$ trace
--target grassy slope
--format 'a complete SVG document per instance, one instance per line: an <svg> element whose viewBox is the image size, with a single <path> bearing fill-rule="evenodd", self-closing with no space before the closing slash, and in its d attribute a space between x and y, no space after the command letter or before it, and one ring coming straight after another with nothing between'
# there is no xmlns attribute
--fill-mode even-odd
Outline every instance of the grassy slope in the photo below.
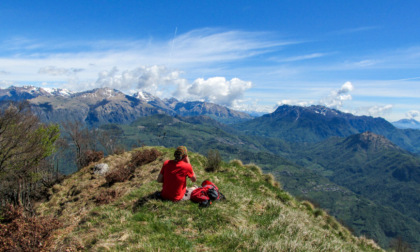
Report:
<svg viewBox="0 0 420 252"><path fill-rule="evenodd" d="M228 164L224 163L220 172L208 174L204 169L206 158L198 154L190 153L190 157L199 181L206 179L213 180L228 200L214 203L210 208L202 209L192 202L173 203L156 200L144 200L147 196L160 189L161 185L155 181L163 161L171 158L174 149L158 148L164 155L154 162L136 168L134 179L108 187L103 177L91 174L91 167L87 167L69 177L59 185L53 186L51 200L38 206L38 212L43 215L56 215L64 225L56 234L56 249L109 250L113 251L126 250L136 251L141 250L211 250L224 251L231 250L286 251L373 251L380 250L373 241L353 236L333 218L320 209L315 209L309 202L299 202L277 186L272 176L262 174L260 169L254 165L243 166L240 161L233 161ZM130 162L131 153L127 152L121 155L107 157L104 161L112 169L119 164ZM96 197L106 191L114 191L117 196L113 202L101 205L94 202Z"/></svg>
<svg viewBox="0 0 420 252"><path fill-rule="evenodd" d="M388 247L393 239L400 236L416 248L418 243L418 228L415 222L393 209L381 204L377 204L333 182L317 173L322 166L313 167L315 164L299 154L299 148L295 149L280 140L258 137L239 135L229 128L203 117L175 118L164 115L157 115L145 118L140 118L130 125L123 125L117 126L121 132L120 138L129 146L136 144L138 138L148 145L159 145L164 144L168 146L187 145L189 149L204 154L210 149L218 149L225 160L239 159L246 163L256 163L265 171L272 172L283 185L285 189L294 195L317 202L323 208L346 224L358 235L363 235L375 239L382 247ZM285 156L299 162L304 162L301 167L279 156L282 152ZM322 175L331 177L332 171L324 169ZM400 223L392 226L391 223ZM313 172L306 168L314 169Z"/></svg>

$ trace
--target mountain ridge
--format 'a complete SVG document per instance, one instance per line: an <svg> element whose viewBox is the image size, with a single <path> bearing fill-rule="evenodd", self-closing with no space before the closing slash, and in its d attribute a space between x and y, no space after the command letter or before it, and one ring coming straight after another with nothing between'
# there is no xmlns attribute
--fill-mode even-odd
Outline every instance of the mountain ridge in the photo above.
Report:
<svg viewBox="0 0 420 252"><path fill-rule="evenodd" d="M403 119L396 121L392 123L395 127L402 129L420 129L420 122L414 119Z"/></svg>
<svg viewBox="0 0 420 252"><path fill-rule="evenodd" d="M13 86L6 89L0 89L0 101L17 101L28 100L31 104L35 113L45 122L62 122L69 119L85 122L89 125L96 126L108 123L121 123L125 124L133 122L136 118L149 115L164 113L172 116L177 115L183 116L200 115L207 115L219 121L226 123L232 123L252 119L253 117L243 112L236 111L226 107L211 103L203 102L181 102L175 99L161 99L146 92L138 92L132 95L127 95L118 90L109 88L97 88L90 90L79 92L72 92L62 89L48 89L30 86L18 87ZM66 107L68 111L66 115Z"/></svg>
<svg viewBox="0 0 420 252"><path fill-rule="evenodd" d="M278 107L276 111L250 120L234 124L233 127L246 134L275 138L284 140L288 142L309 143L315 143L323 141L331 137L344 137L369 131L384 136L399 146L414 153L420 153L420 131L412 129L399 130L389 122L384 119L379 117L375 118L370 116L358 116L321 106L302 107L298 106L283 105Z"/></svg>

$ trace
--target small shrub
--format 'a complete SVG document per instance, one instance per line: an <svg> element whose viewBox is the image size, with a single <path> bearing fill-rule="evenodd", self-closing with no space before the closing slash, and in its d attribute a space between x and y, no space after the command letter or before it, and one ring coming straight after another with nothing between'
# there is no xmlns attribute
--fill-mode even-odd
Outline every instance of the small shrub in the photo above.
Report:
<svg viewBox="0 0 420 252"><path fill-rule="evenodd" d="M113 153L111 154L120 155L122 154L125 153L125 148L122 146L117 146L113 151Z"/></svg>
<svg viewBox="0 0 420 252"><path fill-rule="evenodd" d="M153 148L154 149L147 149L140 151L135 152L132 156L130 163L136 167L153 162L154 161L160 156L163 154L157 150Z"/></svg>
<svg viewBox="0 0 420 252"><path fill-rule="evenodd" d="M102 151L98 151L88 150L82 156L80 161L81 167L85 167L94 162L98 162L99 161L104 157L104 153Z"/></svg>
<svg viewBox="0 0 420 252"><path fill-rule="evenodd" d="M106 181L110 186L117 182L123 182L129 180L133 174L135 169L135 167L131 165L126 166L122 165L115 167L110 173L108 173L105 178L107 180Z"/></svg>
<svg viewBox="0 0 420 252"><path fill-rule="evenodd" d="M105 190L107 191L103 191L95 198L94 202L99 205L107 204L112 202L121 195L121 193L116 191L117 190Z"/></svg>
<svg viewBox="0 0 420 252"><path fill-rule="evenodd" d="M222 162L220 154L218 150L209 150L207 155L206 170L207 171L212 172L216 172L220 170L221 166L221 162Z"/></svg>
<svg viewBox="0 0 420 252"><path fill-rule="evenodd" d="M22 207L16 207L12 205L7 205L2 212L3 217L0 221L0 251L47 251L51 250L52 240L52 232L61 226L57 219L52 218L30 217L25 216Z"/></svg>

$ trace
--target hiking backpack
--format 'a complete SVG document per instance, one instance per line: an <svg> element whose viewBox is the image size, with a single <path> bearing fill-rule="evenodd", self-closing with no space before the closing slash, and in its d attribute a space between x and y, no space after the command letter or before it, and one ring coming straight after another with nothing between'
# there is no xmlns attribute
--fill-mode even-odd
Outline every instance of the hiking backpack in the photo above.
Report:
<svg viewBox="0 0 420 252"><path fill-rule="evenodd" d="M208 180L206 180L202 182L201 187L200 187L196 189L192 192L190 200L196 203L199 203L200 208L201 207L207 207L211 205L213 201L218 200L225 197L219 192L219 190L215 184Z"/></svg>

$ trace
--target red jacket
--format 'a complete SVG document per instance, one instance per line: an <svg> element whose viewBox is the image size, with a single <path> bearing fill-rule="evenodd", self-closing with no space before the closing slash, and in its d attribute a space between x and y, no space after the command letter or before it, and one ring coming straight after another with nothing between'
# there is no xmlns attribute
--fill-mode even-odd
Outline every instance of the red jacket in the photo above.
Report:
<svg viewBox="0 0 420 252"><path fill-rule="evenodd" d="M194 176L194 172L192 168L191 164L183 161L168 160L164 162L164 163L162 168L160 172L163 176L163 186L161 194L162 198L173 201L178 201L182 199L186 191L186 177L192 178Z"/></svg>

